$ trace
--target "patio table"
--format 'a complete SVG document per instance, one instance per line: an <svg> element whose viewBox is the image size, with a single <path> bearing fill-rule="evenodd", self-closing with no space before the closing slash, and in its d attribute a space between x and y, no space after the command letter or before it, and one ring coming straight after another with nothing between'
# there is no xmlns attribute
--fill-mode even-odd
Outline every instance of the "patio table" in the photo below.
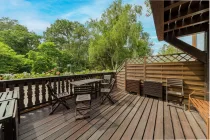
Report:
<svg viewBox="0 0 210 140"><path fill-rule="evenodd" d="M94 86L95 83L95 88L96 96L97 98L97 91L100 96L100 89L101 85L100 87L101 81L104 79L91 78L93 79L88 79L80 80L71 82L69 83L75 86L80 86L88 84Z"/></svg>
<svg viewBox="0 0 210 140"><path fill-rule="evenodd" d="M12 91L4 92L0 93L0 101L11 100L12 99L16 99L17 101L18 115L18 121L20 124L20 113L19 102L20 96L19 98L19 93L18 92L14 92L14 90Z"/></svg>

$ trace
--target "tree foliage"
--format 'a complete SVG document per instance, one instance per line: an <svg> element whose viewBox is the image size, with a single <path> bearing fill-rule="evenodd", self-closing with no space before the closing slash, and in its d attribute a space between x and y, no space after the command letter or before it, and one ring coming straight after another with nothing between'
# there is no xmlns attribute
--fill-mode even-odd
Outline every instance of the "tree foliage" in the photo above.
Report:
<svg viewBox="0 0 210 140"><path fill-rule="evenodd" d="M148 33L144 32L141 23L137 18L142 15L142 7L140 6L128 4L123 4L121 0L115 0L106 11L102 14L100 19L91 19L84 24L75 21L75 22L64 19L58 19L48 27L42 36L36 34L30 31L23 25L19 24L17 20L6 18L1 18L0 21L0 67L0 74L5 73L19 73L23 72L42 73L48 73L53 69L62 72L69 71L69 67L72 72L112 69L116 69L126 58L130 58L148 55L150 55L151 51Z"/></svg>
<svg viewBox="0 0 210 140"><path fill-rule="evenodd" d="M142 7L135 5L133 6L129 4L123 5L121 0L116 0L102 15L101 20L91 20L88 25L91 32L92 37L90 41L89 50L89 58L90 62L96 66L101 66L101 68L108 69L106 68L114 69L126 58L131 57L135 57L147 55L150 51L149 44L149 35L143 31L141 23L137 21L137 17L142 14Z"/></svg>
<svg viewBox="0 0 210 140"><path fill-rule="evenodd" d="M19 24L17 20L12 20L8 18L1 18L0 21L0 42L2 42L8 45L9 46L19 54L26 54L29 50L34 49L35 49L38 44L40 43L40 39L41 37L33 32L29 32L27 28L22 25Z"/></svg>
<svg viewBox="0 0 210 140"><path fill-rule="evenodd" d="M31 50L28 54L27 53L29 59L33 60L32 69L33 72L40 73L46 72L56 67L57 67L58 62L60 57L61 57L61 52L57 49L55 44L52 42L45 42L41 44L40 44L37 49L36 51Z"/></svg>
<svg viewBox="0 0 210 140"><path fill-rule="evenodd" d="M173 47L175 46L164 44L163 47L162 46L160 50L159 50L158 54L163 55L171 54L182 53L182 51L177 48Z"/></svg>
<svg viewBox="0 0 210 140"><path fill-rule="evenodd" d="M0 61L1 59L0 64L1 68L0 69L0 73L20 73L25 71L26 72L30 72L31 66L31 62L28 58L27 60L23 55L17 55L17 53L11 48L7 45L1 42L0 43Z"/></svg>

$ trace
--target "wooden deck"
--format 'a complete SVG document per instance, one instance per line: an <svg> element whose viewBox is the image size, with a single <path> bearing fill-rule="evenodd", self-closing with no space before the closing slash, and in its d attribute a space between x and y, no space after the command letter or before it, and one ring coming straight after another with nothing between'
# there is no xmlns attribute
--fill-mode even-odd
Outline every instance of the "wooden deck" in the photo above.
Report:
<svg viewBox="0 0 210 140"><path fill-rule="evenodd" d="M78 139L82 140L88 139L92 140L101 139L105 140L110 139L114 140L121 139L125 140L134 139L196 139L206 139L206 126L204 122L197 112L184 111L181 109L167 106L165 102L155 99L142 97L128 94L124 91L116 91L112 96L116 102L113 106L107 102L103 105L100 105L100 100L93 100L92 107L91 118L83 120L79 120L75 121L74 114L74 104L73 100L69 100L70 110L60 107L58 111L49 116L50 108L47 107L21 115L21 123L19 127L19 139L23 140L42 139L51 140L56 139L60 140L69 139L69 140Z"/></svg>

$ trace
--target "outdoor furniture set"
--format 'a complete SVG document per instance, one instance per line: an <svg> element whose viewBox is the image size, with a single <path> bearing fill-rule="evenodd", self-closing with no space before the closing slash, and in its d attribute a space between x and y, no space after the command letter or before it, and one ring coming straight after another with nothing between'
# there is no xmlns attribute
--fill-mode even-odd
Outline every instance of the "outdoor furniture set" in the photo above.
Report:
<svg viewBox="0 0 210 140"><path fill-rule="evenodd" d="M110 95L114 86L115 80L113 77L111 80L111 75L104 75L104 79L94 79L96 78L91 79L87 79L70 82L74 87L75 103L76 104L75 111L75 116L76 120L78 119L90 117L89 112L90 114L91 106L91 100L93 99L93 95L94 95L96 99L98 95L97 94L101 95L101 103L102 105L107 98L113 105L114 103ZM67 102L66 103L67 97L70 95L67 93L58 93L58 95L52 87L51 87L50 83L47 83L47 86L49 90L50 94L50 95L56 100L52 102L52 111L50 114L50 115L54 113L54 112L58 107L58 106L62 104L67 109L69 109Z"/></svg>

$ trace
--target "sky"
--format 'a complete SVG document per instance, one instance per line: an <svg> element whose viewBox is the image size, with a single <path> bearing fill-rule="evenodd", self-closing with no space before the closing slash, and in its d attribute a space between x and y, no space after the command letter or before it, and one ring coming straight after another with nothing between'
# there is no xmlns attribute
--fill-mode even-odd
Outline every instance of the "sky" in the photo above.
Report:
<svg viewBox="0 0 210 140"><path fill-rule="evenodd" d="M93 19L100 18L101 14L105 11L114 0L0 0L0 18L5 17L9 17L9 18L18 20L20 24L26 26L29 30L41 35L43 34L47 27L50 27L50 24L54 23L56 19L67 19L71 21L79 21L80 23L84 23L91 18ZM159 42L157 38L153 18L152 16L148 17L145 16L146 12L146 8L144 4L144 0L123 0L124 5L125 3L140 5L143 7L143 14L139 18L143 26L144 32L148 32L150 35L150 39L153 43L152 49L154 52L154 54L157 54L159 50L163 45L168 43L163 41ZM192 41L187 38L186 40Z"/></svg>

